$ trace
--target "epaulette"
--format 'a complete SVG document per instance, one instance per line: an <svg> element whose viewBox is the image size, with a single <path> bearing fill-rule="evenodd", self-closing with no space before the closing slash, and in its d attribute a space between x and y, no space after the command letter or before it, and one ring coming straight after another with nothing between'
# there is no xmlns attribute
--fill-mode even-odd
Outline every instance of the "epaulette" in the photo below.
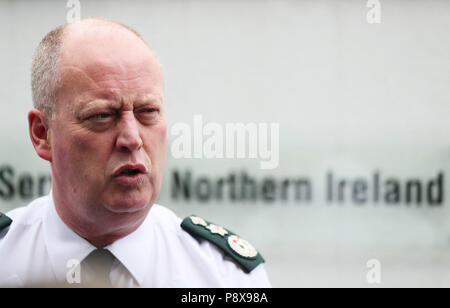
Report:
<svg viewBox="0 0 450 308"><path fill-rule="evenodd" d="M212 243L221 249L241 266L248 273L250 272L260 264L264 262L264 260L260 253L248 242L229 230L205 220L202 218L195 215L192 215L185 218L181 223L181 227L190 234L195 237L200 237Z"/></svg>
<svg viewBox="0 0 450 308"><path fill-rule="evenodd" d="M12 222L12 221L9 217L4 214L0 212L0 231L5 228L9 226Z"/></svg>

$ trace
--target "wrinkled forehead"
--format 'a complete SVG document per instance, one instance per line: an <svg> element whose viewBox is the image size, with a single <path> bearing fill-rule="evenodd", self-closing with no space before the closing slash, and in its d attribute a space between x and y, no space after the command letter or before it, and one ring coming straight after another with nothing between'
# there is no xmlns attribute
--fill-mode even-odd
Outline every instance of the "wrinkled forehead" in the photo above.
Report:
<svg viewBox="0 0 450 308"><path fill-rule="evenodd" d="M150 75L154 83L162 83L162 76L159 63L153 52L143 40L127 29L118 26L90 25L78 25L73 27L69 26L65 32L60 57L59 68L61 75L66 75L64 70L81 70L86 73L89 77L95 79L99 77L111 75L133 78L142 74L146 74Z"/></svg>

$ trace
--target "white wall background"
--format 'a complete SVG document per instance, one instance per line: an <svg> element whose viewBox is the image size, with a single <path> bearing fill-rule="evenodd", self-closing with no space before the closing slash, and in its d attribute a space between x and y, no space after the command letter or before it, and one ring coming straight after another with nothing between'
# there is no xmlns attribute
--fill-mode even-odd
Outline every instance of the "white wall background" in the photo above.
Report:
<svg viewBox="0 0 450 308"><path fill-rule="evenodd" d="M219 159L174 159L169 152L164 185L159 202L174 210L180 217L195 213L231 229L254 244L267 260L266 266L274 287L345 286L369 287L374 286L450 286L450 90L450 1L381 1L381 24L369 24L365 17L369 9L364 0L340 1L167 1L81 1L81 17L103 16L132 26L153 46L163 66L166 84L166 99L169 127L180 122L192 124L194 114L201 114L205 122L280 123L280 165L274 170L260 170L257 160ZM48 165L37 157L28 138L26 114L31 107L30 76L31 55L42 37L51 29L65 22L68 9L65 1L4 1L0 2L0 128L0 168L11 165L15 175L7 177L18 191L20 177L28 173L34 180L33 193L37 194L38 177L50 173ZM191 170L194 177L203 175L212 179L242 170L257 178L309 177L313 184L313 200L309 204L278 200L274 202L232 202L228 200L207 202L174 200L170 195L172 171ZM402 180L416 178L425 183L442 172L444 179L444 201L441 206L371 203L361 206L349 201L339 205L326 203L325 175L328 170L348 179L365 178L369 180L377 169L384 179L392 177ZM381 261L381 285L368 284L366 261L373 258ZM0 211L6 211L31 201L16 194L12 199L0 198ZM0 192L9 190L4 180L0 181Z"/></svg>

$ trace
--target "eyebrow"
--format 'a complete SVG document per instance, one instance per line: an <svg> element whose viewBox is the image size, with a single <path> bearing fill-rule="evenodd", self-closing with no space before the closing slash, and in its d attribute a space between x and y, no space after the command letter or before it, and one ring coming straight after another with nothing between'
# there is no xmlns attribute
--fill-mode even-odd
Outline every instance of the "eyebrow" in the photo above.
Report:
<svg viewBox="0 0 450 308"><path fill-rule="evenodd" d="M158 105L162 104L163 99L162 98L160 95L151 94L147 94L149 95L146 95L141 99L136 100L134 103L134 108L137 108L148 105Z"/></svg>
<svg viewBox="0 0 450 308"><path fill-rule="evenodd" d="M121 108L122 104L122 103L112 100L99 99L95 99L95 100L90 101L83 106L78 110L78 116L82 118L83 117L85 116L92 110L105 108L110 109L117 109Z"/></svg>
<svg viewBox="0 0 450 308"><path fill-rule="evenodd" d="M80 108L78 115L81 118L85 116L92 110L105 108L110 109L120 110L123 106L123 102L115 100L103 99L95 99L90 101ZM148 106L161 105L162 103L162 96L153 94L148 94L141 99L135 100L133 105L133 109L140 108L144 106Z"/></svg>

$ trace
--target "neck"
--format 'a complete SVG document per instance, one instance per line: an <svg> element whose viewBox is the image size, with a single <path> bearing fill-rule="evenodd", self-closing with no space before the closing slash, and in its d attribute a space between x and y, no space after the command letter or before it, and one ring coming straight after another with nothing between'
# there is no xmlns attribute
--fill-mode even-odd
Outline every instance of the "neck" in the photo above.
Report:
<svg viewBox="0 0 450 308"><path fill-rule="evenodd" d="M58 194L53 191L53 198L56 211L63 222L73 231L96 247L101 248L107 246L120 239L134 232L144 221L151 207L147 207L139 211L131 213L114 213L101 206L80 206L59 198ZM83 209L89 209L88 213L81 210Z"/></svg>

